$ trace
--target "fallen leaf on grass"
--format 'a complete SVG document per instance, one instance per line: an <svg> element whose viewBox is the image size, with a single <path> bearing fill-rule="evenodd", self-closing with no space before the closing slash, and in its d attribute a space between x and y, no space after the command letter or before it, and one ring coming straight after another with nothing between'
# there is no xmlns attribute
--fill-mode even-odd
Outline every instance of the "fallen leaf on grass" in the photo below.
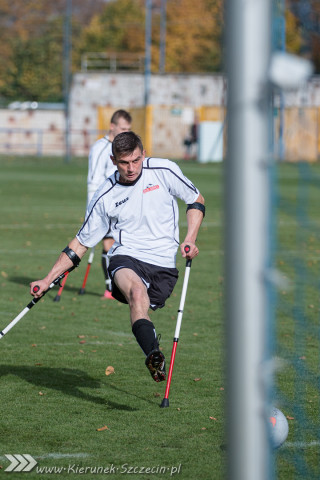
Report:
<svg viewBox="0 0 320 480"><path fill-rule="evenodd" d="M200 381L201 381L201 378L195 378L194 380L195 382Z"/></svg>
<svg viewBox="0 0 320 480"><path fill-rule="evenodd" d="M78 338L83 338L81 339L85 338L85 335L78 335Z"/></svg>
<svg viewBox="0 0 320 480"><path fill-rule="evenodd" d="M154 393L154 397L160 397L160 393L156 392Z"/></svg>
<svg viewBox="0 0 320 480"><path fill-rule="evenodd" d="M208 417L212 420L218 421L217 420L215 417L212 416Z"/></svg>
<svg viewBox="0 0 320 480"><path fill-rule="evenodd" d="M289 420L294 420L294 417L288 416L285 417Z"/></svg>
<svg viewBox="0 0 320 480"><path fill-rule="evenodd" d="M103 426L98 428L95 430L100 431L109 430L109 428L105 425Z"/></svg>
<svg viewBox="0 0 320 480"><path fill-rule="evenodd" d="M41 396L45 395L44 394L44 393L40 391L39 394Z"/></svg>
<svg viewBox="0 0 320 480"><path fill-rule="evenodd" d="M4 278L8 278L8 274L6 272L2 271L1 272L1 276Z"/></svg>
<svg viewBox="0 0 320 480"><path fill-rule="evenodd" d="M105 371L105 373L107 376L112 374L115 373L114 367L110 366L108 366Z"/></svg>
<svg viewBox="0 0 320 480"><path fill-rule="evenodd" d="M80 344L84 344L87 342L84 340L82 340L78 343Z"/></svg>

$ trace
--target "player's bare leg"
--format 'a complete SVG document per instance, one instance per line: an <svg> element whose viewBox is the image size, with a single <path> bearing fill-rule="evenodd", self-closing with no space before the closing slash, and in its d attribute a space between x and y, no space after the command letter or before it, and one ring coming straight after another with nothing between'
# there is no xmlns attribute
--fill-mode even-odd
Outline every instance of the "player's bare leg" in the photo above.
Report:
<svg viewBox="0 0 320 480"><path fill-rule="evenodd" d="M166 379L165 364L165 358L159 347L159 343L154 325L150 319L148 312L150 304L150 300L147 291L146 287L138 275L130 269L123 268L115 272L114 281L125 297L129 305L130 311L130 318L132 327L132 331L135 336L138 343L146 356L146 365L151 375L155 381L159 382Z"/></svg>

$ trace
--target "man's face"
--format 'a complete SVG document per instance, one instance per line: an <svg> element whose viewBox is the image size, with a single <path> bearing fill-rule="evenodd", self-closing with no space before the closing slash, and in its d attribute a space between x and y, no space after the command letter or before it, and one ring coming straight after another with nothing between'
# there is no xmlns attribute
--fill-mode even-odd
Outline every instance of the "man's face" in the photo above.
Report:
<svg viewBox="0 0 320 480"><path fill-rule="evenodd" d="M120 133L130 131L131 129L131 124L128 122L123 118L119 118L118 122L116 123L111 123L110 127L110 131L113 136L113 138Z"/></svg>
<svg viewBox="0 0 320 480"><path fill-rule="evenodd" d="M142 168L142 164L145 158L145 151L141 151L138 146L131 154L125 154L118 159L113 156L111 156L113 163L117 168L119 172L120 176L120 181L125 183L129 183L133 182L137 179L141 172Z"/></svg>

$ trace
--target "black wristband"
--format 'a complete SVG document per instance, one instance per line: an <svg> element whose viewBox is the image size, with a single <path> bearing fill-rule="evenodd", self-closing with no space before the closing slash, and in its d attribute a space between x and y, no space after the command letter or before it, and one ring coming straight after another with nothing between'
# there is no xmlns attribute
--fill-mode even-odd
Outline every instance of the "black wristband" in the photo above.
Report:
<svg viewBox="0 0 320 480"><path fill-rule="evenodd" d="M192 204L188 204L186 211L186 212L191 209L195 209L200 210L203 214L203 218L205 215L205 207L202 203L198 202L196 202Z"/></svg>
<svg viewBox="0 0 320 480"><path fill-rule="evenodd" d="M67 246L62 252L64 252L69 258L72 262L75 267L77 267L79 264L81 260L77 254L71 249Z"/></svg>

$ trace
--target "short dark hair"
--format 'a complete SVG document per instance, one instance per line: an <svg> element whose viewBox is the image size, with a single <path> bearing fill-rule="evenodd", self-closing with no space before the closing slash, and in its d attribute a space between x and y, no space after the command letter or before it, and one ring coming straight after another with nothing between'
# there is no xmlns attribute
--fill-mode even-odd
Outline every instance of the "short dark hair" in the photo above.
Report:
<svg viewBox="0 0 320 480"><path fill-rule="evenodd" d="M143 145L140 137L132 131L124 132L117 135L116 136L112 143L112 153L116 160L125 154L129 154L133 152L138 147L143 153Z"/></svg>
<svg viewBox="0 0 320 480"><path fill-rule="evenodd" d="M117 124L120 118L122 118L131 124L132 122L132 118L130 114L130 113L125 110L121 109L120 109L116 111L115 111L112 116L110 122L110 123Z"/></svg>

